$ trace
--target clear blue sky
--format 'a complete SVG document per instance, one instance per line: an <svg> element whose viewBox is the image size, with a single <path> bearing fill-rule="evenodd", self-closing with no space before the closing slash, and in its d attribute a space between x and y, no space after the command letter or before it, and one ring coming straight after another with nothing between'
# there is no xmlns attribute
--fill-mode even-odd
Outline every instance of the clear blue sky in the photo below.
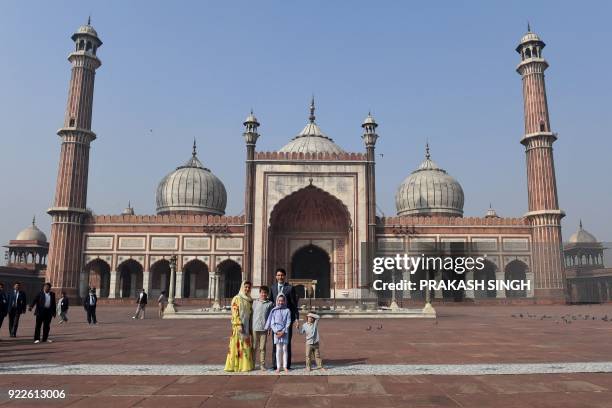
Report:
<svg viewBox="0 0 612 408"><path fill-rule="evenodd" d="M98 54L103 62L96 79L93 127L99 138L92 144L88 204L98 214L119 213L130 199L138 214L152 214L155 210L155 188L160 178L190 157L192 138L197 137L200 159L224 181L228 191L228 215L243 211L244 153L241 123L252 106L262 125L258 150L277 150L300 130L307 120L307 106L312 92L317 97L317 120L323 130L348 151L363 151L360 123L370 108L379 123L377 178L378 205L387 216L395 213L394 196L398 184L422 161L425 141L430 140L433 158L461 182L466 196L465 215L483 215L490 201L501 216L520 216L527 210L524 148L518 143L523 133L521 80L515 69L519 56L514 50L529 21L547 44L545 55L551 66L546 74L552 127L559 134L555 154L561 207L568 213L564 221L564 237L574 231L581 216L586 228L602 240L612 240L612 171L611 148L612 42L611 7L609 2L530 1L526 2L273 1L265 2L58 1L0 2L0 173L2 177L2 198L0 202L0 243L7 243L36 215L42 229L49 234L50 218L44 211L52 205L60 145L56 130L62 125L70 70L66 57L73 47L69 35L92 14L92 22L104 43Z"/></svg>

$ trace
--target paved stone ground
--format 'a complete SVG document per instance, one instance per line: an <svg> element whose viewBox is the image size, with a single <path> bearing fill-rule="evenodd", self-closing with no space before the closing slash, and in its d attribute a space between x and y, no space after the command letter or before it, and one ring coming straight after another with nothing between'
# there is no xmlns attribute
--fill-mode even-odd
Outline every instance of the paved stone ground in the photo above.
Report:
<svg viewBox="0 0 612 408"><path fill-rule="evenodd" d="M325 361L332 367L326 375L262 375L256 376L146 375L134 376L13 374L9 369L25 364L45 365L62 364L95 364L218 365L224 362L229 332L228 322L216 320L159 320L155 318L138 321L131 320L132 309L120 306L104 306L99 309L99 326L87 326L82 308L74 307L70 312L71 321L65 325L52 325L51 337L55 343L34 345L31 339L34 323L30 313L22 320L18 339L8 339L6 319L0 334L0 402L4 406L106 406L239 407L313 406L322 407L447 407L612 407L612 374L587 372L581 368L560 374L482 375L447 376L443 375L339 375L347 366L372 367L384 364L403 365L419 364L426 365L541 363L561 367L563 362L612 362L612 320L612 305L594 306L438 306L438 320L325 320L321 322L322 352ZM12 388L33 389L66 389L67 400L13 401L7 399L7 390ZM303 338L296 336L294 350L296 366L303 365Z"/></svg>

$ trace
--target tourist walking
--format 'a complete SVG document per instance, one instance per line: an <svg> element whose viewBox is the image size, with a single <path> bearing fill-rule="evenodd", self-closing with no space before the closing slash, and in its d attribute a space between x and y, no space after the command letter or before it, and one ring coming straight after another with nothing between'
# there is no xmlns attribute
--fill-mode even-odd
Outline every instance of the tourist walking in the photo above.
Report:
<svg viewBox="0 0 612 408"><path fill-rule="evenodd" d="M8 312L8 298L4 290L4 284L0 282L0 329L1 329L4 319L6 316Z"/></svg>
<svg viewBox="0 0 612 408"><path fill-rule="evenodd" d="M9 294L7 298L8 307L9 325L9 333L10 337L16 337L20 318L22 314L25 314L27 307L26 293L21 290L21 285L19 281L14 284L14 289Z"/></svg>
<svg viewBox="0 0 612 408"><path fill-rule="evenodd" d="M281 294L278 295L276 302L276 307L273 308L268 317L265 327L266 330L269 330L272 336L275 347L275 358L276 356L275 369L276 373L279 373L281 368L286 372L288 371L288 353L289 331L291 324L291 311L287 308L285 295Z"/></svg>
<svg viewBox="0 0 612 408"><path fill-rule="evenodd" d="M251 287L251 282L245 280L241 285L239 293L232 299L231 306L231 319L232 333L229 342L228 352L224 370L230 372L241 372L250 371L254 368L251 337L252 299L250 295Z"/></svg>
<svg viewBox="0 0 612 408"><path fill-rule="evenodd" d="M254 338L253 342L254 358L255 359L259 357L260 370L264 371L265 369L267 334L268 334L265 326L268 316L274 305L268 298L269 294L269 289L266 285L259 288L259 299L254 300L253 305L253 330Z"/></svg>
<svg viewBox="0 0 612 408"><path fill-rule="evenodd" d="M50 291L51 287L51 283L45 283L42 290L37 294L29 308L30 311L35 307L34 313L36 318L34 337L34 343L37 344L41 342L41 325L42 327L42 341L50 343L53 342L48 338L50 330L50 325L52 318L56 316L56 312L57 308L55 294L54 292Z"/></svg>
<svg viewBox="0 0 612 408"><path fill-rule="evenodd" d="M163 318L163 314L168 303L168 299L165 291L162 291L158 299L158 315L160 319Z"/></svg>
<svg viewBox="0 0 612 408"><path fill-rule="evenodd" d="M144 288L143 288L136 301L137 303L137 309L135 315L131 318L136 319L143 319L145 318L145 314L147 302L147 295Z"/></svg>
<svg viewBox="0 0 612 408"><path fill-rule="evenodd" d="M97 298L95 289L91 288L88 295L85 297L83 305L87 315L87 321L89 325L97 325L97 317L96 313L97 303Z"/></svg>
<svg viewBox="0 0 612 408"><path fill-rule="evenodd" d="M61 292L61 297L58 302L57 307L57 313L59 316L59 324L61 324L68 321L67 313L69 308L69 300L65 292Z"/></svg>
<svg viewBox="0 0 612 408"><path fill-rule="evenodd" d="M291 314L291 324L288 331L287 354L288 354L287 361L287 368L291 369L291 344L292 338L293 322L299 318L298 303L298 298L294 287L288 283L286 278L287 276L286 271L282 268L277 268L275 277L277 282L271 286L269 300L275 303L279 294L284 294L286 301L286 305ZM273 345L273 356L276 352L276 342ZM276 360L273 359L273 366L276 370Z"/></svg>

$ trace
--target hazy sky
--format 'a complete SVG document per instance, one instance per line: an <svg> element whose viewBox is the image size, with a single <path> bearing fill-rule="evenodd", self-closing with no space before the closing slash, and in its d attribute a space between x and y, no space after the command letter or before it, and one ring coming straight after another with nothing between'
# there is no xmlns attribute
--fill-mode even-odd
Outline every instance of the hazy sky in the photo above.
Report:
<svg viewBox="0 0 612 408"><path fill-rule="evenodd" d="M36 216L40 227L48 234L51 221L45 210L52 205L61 139L55 133L63 122L70 68L66 58L74 46L69 36L92 14L92 22L104 43L98 54L103 63L96 76L93 127L98 136L91 149L88 205L98 214L117 214L131 201L138 215L155 213L155 187L162 177L190 157L192 139L197 138L200 160L225 182L228 193L227 215L243 212L245 149L241 123L252 106L261 123L258 150L277 150L298 133L306 122L309 98L313 92L317 100L317 122L344 150L363 151L360 124L370 108L380 125L377 164L377 204L386 215L395 214L394 193L400 183L423 159L425 141L429 138L433 159L461 182L465 193L465 215L483 215L490 202L501 216L519 216L527 212L525 152L519 142L523 132L521 81L515 69L520 57L514 50L528 22L547 44L544 54L550 64L546 77L552 128L560 134L554 149L561 208L566 211L563 235L568 238L582 217L585 228L602 240L612 240L611 134L612 56L611 2L483 2L313 1L303 2L272 1L262 2L49 1L0 3L0 170L3 194L0 203L0 243L7 243Z"/></svg>

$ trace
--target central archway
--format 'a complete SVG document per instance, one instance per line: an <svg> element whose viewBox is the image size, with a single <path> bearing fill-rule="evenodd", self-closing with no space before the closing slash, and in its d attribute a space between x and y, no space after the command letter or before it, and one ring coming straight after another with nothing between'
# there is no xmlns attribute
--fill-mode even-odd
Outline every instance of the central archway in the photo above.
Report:
<svg viewBox="0 0 612 408"><path fill-rule="evenodd" d="M317 283L315 297L320 298L329 298L334 297L332 290L353 288L357 278L353 275L352 256L352 227L350 211L342 201L325 190L311 184L286 196L276 204L270 214L268 233L267 263L268 267L267 278L268 283L275 282L274 273L278 267L287 270L289 279L316 279Z"/></svg>
<svg viewBox="0 0 612 408"><path fill-rule="evenodd" d="M315 294L315 298L330 298L330 277L331 267L329 254L322 249L314 245L309 245L302 248L295 253L292 258L291 269L293 279L300 279L317 280Z"/></svg>

